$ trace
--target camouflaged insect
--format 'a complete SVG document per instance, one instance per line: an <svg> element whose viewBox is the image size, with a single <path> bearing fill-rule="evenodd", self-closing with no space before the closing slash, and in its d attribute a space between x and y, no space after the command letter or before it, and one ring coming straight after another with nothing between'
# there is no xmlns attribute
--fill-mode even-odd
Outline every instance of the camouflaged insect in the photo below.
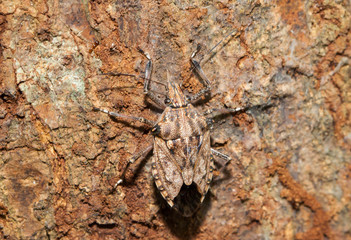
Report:
<svg viewBox="0 0 351 240"><path fill-rule="evenodd" d="M188 188L195 183L197 190L201 197L199 202L194 199L188 199L192 203L190 206L177 203L175 207L185 216L191 215L198 207L197 205L202 202L208 190L212 180L213 170L213 165L211 156L210 139L210 133L205 117L201 114L189 103L188 103L179 86L173 83L168 82L170 106L165 109L152 131L154 135L154 156L152 160L152 173L154 177L156 185L161 194L172 208L175 204L176 197L184 194L183 191L194 191ZM181 191L183 186L185 186L185 190Z"/></svg>
<svg viewBox="0 0 351 240"><path fill-rule="evenodd" d="M163 197L167 202L169 206L177 210L184 216L188 217L193 215L202 203L209 189L210 184L212 180L214 167L213 158L213 154L226 160L230 160L230 157L210 148L210 134L208 120L205 116L195 109L192 103L196 101L205 94L211 90L210 82L205 75L202 70L199 63L193 59L196 52L191 56L191 62L197 74L204 82L205 88L195 95L191 97L186 97L181 90L179 85L171 81L167 72L168 82L167 86L168 92L168 96L163 104L148 87L150 81L152 67L152 63L148 54L144 53L148 60L146 67L145 74L144 92L157 104L165 110L156 123L149 120L139 117L128 116L102 109L97 109L115 117L139 121L152 126L151 133L154 137L154 142L143 151L135 155L128 163L117 185L122 182L127 168L133 162L153 149L152 168L152 173L157 187ZM110 73L108 75L121 76L130 74ZM237 112L242 109L236 109Z"/></svg>

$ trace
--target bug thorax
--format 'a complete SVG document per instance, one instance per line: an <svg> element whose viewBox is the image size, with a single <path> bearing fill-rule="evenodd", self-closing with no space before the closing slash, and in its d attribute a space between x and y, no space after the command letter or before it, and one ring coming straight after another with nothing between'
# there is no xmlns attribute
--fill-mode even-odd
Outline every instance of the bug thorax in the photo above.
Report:
<svg viewBox="0 0 351 240"><path fill-rule="evenodd" d="M199 113L190 103L185 107L167 107L158 120L156 125L150 130L152 135L160 137L164 140L168 140L181 139L203 135L205 132L209 130L207 125L206 118Z"/></svg>

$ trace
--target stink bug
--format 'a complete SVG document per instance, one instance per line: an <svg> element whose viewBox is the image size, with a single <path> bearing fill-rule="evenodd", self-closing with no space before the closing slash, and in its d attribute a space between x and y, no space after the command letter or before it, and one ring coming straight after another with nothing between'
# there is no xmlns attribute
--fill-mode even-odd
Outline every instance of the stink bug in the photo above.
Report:
<svg viewBox="0 0 351 240"><path fill-rule="evenodd" d="M197 210L204 199L209 189L210 184L212 180L214 167L213 158L214 155L228 161L232 158L211 148L210 143L210 128L209 119L204 116L214 111L210 110L202 115L192 104L211 91L211 84L201 68L199 62L194 59L197 50L191 55L191 63L198 76L203 80L204 88L192 97L186 97L178 84L170 80L169 75L167 71L167 82L168 96L163 103L149 88L149 84L151 80L152 62L149 55L140 50L148 60L145 71L144 93L152 100L164 110L158 120L154 122L141 117L128 116L98 108L95 109L117 118L139 121L151 127L150 133L153 135L154 142L144 150L138 153L130 159L122 174L121 178L116 185L121 184L124 178L127 169L134 161L153 150L152 167L152 172L157 188L170 207L175 209L186 217L192 216ZM236 109L226 109L219 112L235 112L243 110L241 107ZM115 73L107 73L106 75L118 76L122 75L133 76L129 74Z"/></svg>

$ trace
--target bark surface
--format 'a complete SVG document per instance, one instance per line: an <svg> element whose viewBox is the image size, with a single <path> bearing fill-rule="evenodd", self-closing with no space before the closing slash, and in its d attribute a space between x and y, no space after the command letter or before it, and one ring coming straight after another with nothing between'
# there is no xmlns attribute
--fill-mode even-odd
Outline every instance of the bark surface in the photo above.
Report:
<svg viewBox="0 0 351 240"><path fill-rule="evenodd" d="M0 6L0 238L9 239L351 239L351 2L346 0L334 1L183 1L149 1L3 0ZM202 82L192 74L189 58L198 45L202 46L197 59L205 57L201 64L212 84L211 98L204 99L197 107L201 112L213 108L231 108L254 106L247 111L217 117L211 135L212 146L217 150L230 155L233 159L223 171L219 171L201 208L193 218L185 218L170 210L156 189L151 174L151 154L128 170L125 184L114 188L122 169L133 155L149 146L152 140L145 125L112 118L100 112L93 112L94 106L156 121L161 112L143 93L143 79L124 76L114 77L101 75L102 72L121 72L142 76L147 59L138 51L138 47L148 52L153 60L152 79L166 84L168 70L174 81L181 84L186 94L195 94L203 87ZM151 82L152 89L166 94L162 85ZM213 47L224 39L212 52ZM232 31L232 36L225 38Z"/></svg>

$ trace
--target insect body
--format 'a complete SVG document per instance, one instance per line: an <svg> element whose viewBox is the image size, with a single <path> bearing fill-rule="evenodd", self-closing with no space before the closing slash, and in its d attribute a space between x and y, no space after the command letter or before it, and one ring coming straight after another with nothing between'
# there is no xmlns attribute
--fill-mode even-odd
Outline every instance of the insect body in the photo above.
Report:
<svg viewBox="0 0 351 240"><path fill-rule="evenodd" d="M213 154L226 160L230 160L230 157L210 148L210 133L208 123L208 119L195 108L192 104L203 95L210 91L210 82L206 77L201 68L199 63L193 59L194 53L191 58L191 62L199 76L204 80L205 88L193 97L186 97L181 90L180 86L170 80L168 74L168 97L165 104L158 99L148 88L150 80L152 64L149 55L145 54L149 61L148 61L145 72L144 92L157 104L165 110L156 123L149 120L139 117L128 116L101 109L96 109L115 117L139 121L149 125L151 128L151 133L154 137L154 143L141 152L135 155L128 163L120 179L117 184L122 182L128 166L141 156L153 149L152 172L157 187L163 197L171 207L176 208L183 216L190 216L194 214L204 199L211 183L212 179L214 166L213 161ZM120 74L108 74L111 75L122 75ZM237 112L242 109L236 109Z"/></svg>
<svg viewBox="0 0 351 240"><path fill-rule="evenodd" d="M195 199L189 201L194 201L195 207L179 206L175 206L184 216L191 215L197 209L196 205L202 202L208 190L212 177L213 168L211 160L210 135L205 117L198 112L186 99L181 91L179 86L173 83L169 82L169 98L171 101L171 106L167 107L152 130L154 137L154 154L152 166L152 171L156 185L170 206L174 207L174 200L179 194L183 185L188 188L195 183L196 191L201 195L200 202Z"/></svg>

